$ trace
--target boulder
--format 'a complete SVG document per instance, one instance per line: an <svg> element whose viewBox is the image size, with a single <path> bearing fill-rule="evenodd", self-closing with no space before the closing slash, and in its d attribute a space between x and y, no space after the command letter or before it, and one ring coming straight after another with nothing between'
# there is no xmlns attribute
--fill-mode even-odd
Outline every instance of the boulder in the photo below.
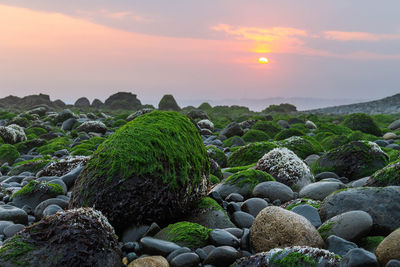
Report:
<svg viewBox="0 0 400 267"><path fill-rule="evenodd" d="M129 92L119 92L117 93L112 95L106 99L104 105L108 108L127 109L137 109L141 107L141 102L137 98L136 94L133 94Z"/></svg>
<svg viewBox="0 0 400 267"><path fill-rule="evenodd" d="M7 144L15 144L19 142L25 141L27 139L24 131L23 128L15 124L10 124L12 125L4 126L0 126L0 138Z"/></svg>
<svg viewBox="0 0 400 267"><path fill-rule="evenodd" d="M311 222L302 216L290 211L288 211L279 207L269 206L261 211L257 216L251 228L250 239L253 247L256 252L268 251L274 248L281 248L289 246L298 246L323 247L324 243L320 235Z"/></svg>
<svg viewBox="0 0 400 267"><path fill-rule="evenodd" d="M181 109L178 105L176 101L172 95L171 95L168 94L163 96L158 105L158 109L161 110L167 110L180 111Z"/></svg>
<svg viewBox="0 0 400 267"><path fill-rule="evenodd" d="M308 198L316 200L322 200L333 192L337 190L347 188L345 187L347 186L340 182L327 182L321 181L323 182L318 182L310 184L302 188L299 193L299 197L306 198Z"/></svg>
<svg viewBox="0 0 400 267"><path fill-rule="evenodd" d="M126 227L135 224L148 224L154 222L164 225L177 218L181 218L184 214L188 214L194 204L205 195L208 186L209 160L204 146L197 130L187 117L175 112L154 111L136 118L120 128L97 148L76 181L71 196L70 207L94 206L105 214L118 233Z"/></svg>
<svg viewBox="0 0 400 267"><path fill-rule="evenodd" d="M90 102L86 97L82 97L78 99L77 99L75 103L74 104L75 107L82 108L86 108L90 107Z"/></svg>
<svg viewBox="0 0 400 267"><path fill-rule="evenodd" d="M378 246L375 251L378 260L381 265L381 266L385 266L391 259L400 260L400 229L398 229L394 231L383 240Z"/></svg>
<svg viewBox="0 0 400 267"><path fill-rule="evenodd" d="M26 266L41 266L45 267L58 266L121 266L121 252L113 229L104 216L99 212L90 208L81 208L73 210L61 211L53 215L46 217L37 223L25 229L9 239L4 243L0 251L0 266L19 266L21 262Z"/></svg>
<svg viewBox="0 0 400 267"><path fill-rule="evenodd" d="M369 178L366 182L365 186L381 187L390 186L400 186L400 161L397 161L377 171L371 176Z"/></svg>
<svg viewBox="0 0 400 267"><path fill-rule="evenodd" d="M102 122L98 121L87 121L78 126L76 130L79 132L83 131L84 132L89 133L91 132L105 134L107 130L107 129L106 125Z"/></svg>

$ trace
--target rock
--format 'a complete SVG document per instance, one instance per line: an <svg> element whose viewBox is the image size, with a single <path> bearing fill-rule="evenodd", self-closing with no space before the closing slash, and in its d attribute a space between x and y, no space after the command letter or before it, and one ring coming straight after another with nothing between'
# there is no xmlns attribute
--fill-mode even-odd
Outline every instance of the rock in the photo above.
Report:
<svg viewBox="0 0 400 267"><path fill-rule="evenodd" d="M9 238L13 236L24 229L25 227L24 225L20 224L13 224L4 228L3 232L6 238Z"/></svg>
<svg viewBox="0 0 400 267"><path fill-rule="evenodd" d="M167 258L166 258L168 262L171 262L172 259L179 255L184 253L191 252L191 250L190 249L186 247L182 247L182 248L177 249L170 253Z"/></svg>
<svg viewBox="0 0 400 267"><path fill-rule="evenodd" d="M189 213L194 205L205 195L208 188L209 161L206 150L196 129L188 118L175 112L154 111L137 118L119 129L98 147L97 151L88 162L76 181L71 196L70 207L78 207L82 205L94 206L103 212L118 232L135 223L142 224L148 224L154 222L164 225Z"/></svg>
<svg viewBox="0 0 400 267"><path fill-rule="evenodd" d="M77 121L75 118L70 118L66 120L62 123L61 129L64 131L68 131L72 130L73 127Z"/></svg>
<svg viewBox="0 0 400 267"><path fill-rule="evenodd" d="M291 211L304 217L311 222L312 225L317 228L318 227L322 224L318 211L316 208L310 205L298 205L300 206L295 206Z"/></svg>
<svg viewBox="0 0 400 267"><path fill-rule="evenodd" d="M397 204L400 203L400 187L396 186L389 186L382 188L367 187L346 189L330 195L322 203L319 210L321 218L324 221L345 212L355 210L361 210L370 214L373 220L373 230L374 234L382 234L386 235L400 227L400 211Z"/></svg>
<svg viewBox="0 0 400 267"><path fill-rule="evenodd" d="M21 156L15 146L8 144L2 144L4 145L0 145L0 165L6 164L11 165Z"/></svg>
<svg viewBox="0 0 400 267"><path fill-rule="evenodd" d="M313 122L309 120L308 119L305 123L305 126L309 129L317 129L317 127L314 122Z"/></svg>
<svg viewBox="0 0 400 267"><path fill-rule="evenodd" d="M140 116L151 112L155 110L151 108L144 108L142 109L141 109L133 113L126 118L126 121L131 121L136 118Z"/></svg>
<svg viewBox="0 0 400 267"><path fill-rule="evenodd" d="M42 266L46 267L55 266L121 266L121 252L113 229L104 216L99 212L89 208L74 209L76 210L61 211L54 215L46 217L37 223L25 229L6 241L3 245L0 255L0 266L15 266L18 262L22 262L27 266Z"/></svg>
<svg viewBox="0 0 400 267"><path fill-rule="evenodd" d="M79 132L82 131L87 133L92 132L98 133L105 134L107 130L107 128L105 124L99 121L87 121L78 126L76 130Z"/></svg>
<svg viewBox="0 0 400 267"><path fill-rule="evenodd" d="M42 202L48 199L56 197L59 195L63 195L64 191L61 186L56 184L43 182L39 182L32 180L26 185L22 188L13 194L12 198L12 202L18 207L22 207L25 205L29 205L33 209Z"/></svg>
<svg viewBox="0 0 400 267"><path fill-rule="evenodd" d="M268 202L263 199L259 198L250 198L243 202L241 206L241 210L250 214L255 217L256 217L261 210L268 206Z"/></svg>
<svg viewBox="0 0 400 267"><path fill-rule="evenodd" d="M68 201L58 198L51 198L42 202L38 205L36 207L34 210L34 214L37 219L41 219L43 215L44 210L49 206L51 205L55 205L58 206L63 209L67 209L68 207Z"/></svg>
<svg viewBox="0 0 400 267"><path fill-rule="evenodd" d="M235 136L242 136L244 133L240 126L237 122L233 122L229 124L220 132L220 134L225 136L228 138Z"/></svg>
<svg viewBox="0 0 400 267"><path fill-rule="evenodd" d="M386 265L385 267L400 267L400 261L396 260L390 260Z"/></svg>
<svg viewBox="0 0 400 267"><path fill-rule="evenodd" d="M349 241L357 241L362 237L367 235L370 231L373 223L372 218L368 213L360 210L355 210L340 214L329 219L324 222L318 229L323 239L325 239L331 235L335 235Z"/></svg>
<svg viewBox="0 0 400 267"><path fill-rule="evenodd" d="M250 237L253 248L256 252L269 251L270 249L289 246L300 246L323 247L324 243L321 237L315 228L307 219L302 216L290 211L288 211L279 207L269 206L261 211L256 218L251 228Z"/></svg>
<svg viewBox="0 0 400 267"><path fill-rule="evenodd" d="M294 153L290 150L286 148L275 148L263 156L258 162L255 168L257 170L265 171L273 176L277 181L287 185L293 189L298 190L302 188L306 185L314 181L314 178L310 171L309 167Z"/></svg>
<svg viewBox="0 0 400 267"><path fill-rule="evenodd" d="M254 221L254 216L245 212L239 211L235 211L232 216L232 220L235 225L240 228L250 228L252 225Z"/></svg>
<svg viewBox="0 0 400 267"><path fill-rule="evenodd" d="M295 153L299 158L304 159L308 156L311 155L320 153L324 151L322 146L314 139L312 137L306 136L292 136L290 137L285 139L277 142L277 144L281 147L285 147Z"/></svg>
<svg viewBox="0 0 400 267"><path fill-rule="evenodd" d="M21 127L15 124L12 124L8 126L0 126L0 138L7 144L15 144L26 140L27 139L24 131Z"/></svg>
<svg viewBox="0 0 400 267"><path fill-rule="evenodd" d="M204 119L199 121L198 120L197 125L198 125L200 129L207 129L213 131L214 131L214 125L211 121L207 119Z"/></svg>
<svg viewBox="0 0 400 267"><path fill-rule="evenodd" d="M50 165L46 166L44 170L40 173L39 177L42 176L56 176L60 177L67 186L67 187L71 187L74 183L75 175L78 175L80 171L78 168L75 173L71 172L75 169L86 165L89 158L88 156L74 156L72 157L68 157L52 163ZM68 177L61 177L68 174L72 175L67 178Z"/></svg>
<svg viewBox="0 0 400 267"><path fill-rule="evenodd" d="M379 146L374 143L366 141L354 141L329 151L314 163L311 169L314 174L315 174L329 170L334 172L340 176L346 177L352 181L372 174L386 165L388 161L388 156L381 150Z"/></svg>
<svg viewBox="0 0 400 267"><path fill-rule="evenodd" d="M253 196L256 197L263 198L267 198L271 201L276 201L274 200L280 199L283 203L288 201L294 199L294 194L291 188L288 186L282 183L274 181L271 181L267 182L260 183L254 188L253 192Z"/></svg>
<svg viewBox="0 0 400 267"><path fill-rule="evenodd" d="M307 166L311 167L314 162L320 158L320 156L316 154L314 154L307 156L304 160L304 161L307 165Z"/></svg>
<svg viewBox="0 0 400 267"><path fill-rule="evenodd" d="M365 185L368 186L380 187L391 186L400 186L400 161L397 161L375 172L367 181Z"/></svg>
<svg viewBox="0 0 400 267"><path fill-rule="evenodd" d="M200 260L199 256L196 253L190 252L186 253L184 253L177 256L171 260L171 267L196 267L200 264Z"/></svg>
<svg viewBox="0 0 400 267"><path fill-rule="evenodd" d="M349 128L354 131L360 131L364 133L379 136L382 134L381 130L377 124L373 119L372 117L364 113L355 113L347 116L346 117L342 123L345 126Z"/></svg>
<svg viewBox="0 0 400 267"><path fill-rule="evenodd" d="M65 109L63 110L59 113L57 114L56 119L55 117L56 122L61 122L61 123L65 121L70 118L75 118L75 116L73 112L69 109Z"/></svg>
<svg viewBox="0 0 400 267"><path fill-rule="evenodd" d="M400 260L400 229L398 229L394 231L383 240L378 246L375 251L375 253L379 262L380 266L385 266L391 259Z"/></svg>
<svg viewBox="0 0 400 267"><path fill-rule="evenodd" d="M48 216L53 215L59 211L63 209L59 206L54 204L47 206L44 211L43 210L42 216Z"/></svg>
<svg viewBox="0 0 400 267"><path fill-rule="evenodd" d="M90 107L90 102L86 97L82 97L78 99L77 99L75 103L74 104L75 107L82 108L86 108Z"/></svg>
<svg viewBox="0 0 400 267"><path fill-rule="evenodd" d="M146 233L149 228L149 226L145 225L135 226L137 225L131 225L133 226L126 228L122 234L122 236L121 241L124 243L131 242L135 242L140 240Z"/></svg>
<svg viewBox="0 0 400 267"><path fill-rule="evenodd" d="M356 180L351 183L351 187L355 188L358 187L362 187L366 186L367 182L368 181L370 177L363 177L365 178L361 178L357 180Z"/></svg>
<svg viewBox="0 0 400 267"><path fill-rule="evenodd" d="M91 107L94 108L102 108L104 105L104 103L100 100L96 98L92 101Z"/></svg>
<svg viewBox="0 0 400 267"><path fill-rule="evenodd" d="M237 250L232 247L228 246L222 246L214 249L209 253L203 263L205 265L209 264L218 267L227 267L231 264L236 260L241 257L241 254Z"/></svg>
<svg viewBox="0 0 400 267"><path fill-rule="evenodd" d="M400 128L400 119L398 120L397 120L391 123L388 127L388 129L393 130L391 131L396 130L399 128Z"/></svg>
<svg viewBox="0 0 400 267"><path fill-rule="evenodd" d="M79 166L71 170L71 171L64 175L59 178L65 183L68 188L71 188L76 180L80 173L83 168L83 166L79 165Z"/></svg>
<svg viewBox="0 0 400 267"><path fill-rule="evenodd" d="M318 181L329 178L333 178L338 179L340 178L337 174L332 172L329 172L325 171L327 172L322 172L318 174L315 176L315 180Z"/></svg>
<svg viewBox="0 0 400 267"><path fill-rule="evenodd" d="M351 242L337 236L333 235L330 236L326 239L328 250L342 257L344 257L351 249L359 247L355 244L356 243Z"/></svg>
<svg viewBox="0 0 400 267"><path fill-rule="evenodd" d="M201 120L206 119L210 119L207 114L207 113L202 110L198 109L194 109L190 111L189 111L186 116L192 120L200 119Z"/></svg>
<svg viewBox="0 0 400 267"><path fill-rule="evenodd" d="M285 129L289 129L290 127L289 123L287 121L283 120L278 120L277 123L278 125Z"/></svg>
<svg viewBox="0 0 400 267"><path fill-rule="evenodd" d="M167 94L163 96L158 105L158 109L161 110L166 110L180 111L181 109L178 105L176 101L172 95L168 94Z"/></svg>
<svg viewBox="0 0 400 267"><path fill-rule="evenodd" d="M25 224L25 226L28 222L28 215L25 211L21 209L11 205L3 204L4 205L0 205L0 221L11 221L17 224Z"/></svg>
<svg viewBox="0 0 400 267"><path fill-rule="evenodd" d="M228 232L222 229L213 229L209 234L209 241L214 245L218 247L219 246L225 246L223 245L230 246L238 249L240 240L235 236Z"/></svg>
<svg viewBox="0 0 400 267"><path fill-rule="evenodd" d="M398 138L398 137L395 133L389 132L387 134L386 132L383 136L383 139L386 140L390 140L394 139L393 140Z"/></svg>
<svg viewBox="0 0 400 267"><path fill-rule="evenodd" d="M237 193L232 193L228 195L225 199L226 201L231 202L231 201L236 202L241 202L245 199L244 198L241 194Z"/></svg>
<svg viewBox="0 0 400 267"><path fill-rule="evenodd" d="M273 249L267 252L262 252L236 261L231 267L237 267L260 266L260 267L277 266L287 267L292 266L312 267L315 266L338 267L340 260L336 255L326 250L322 249L304 246L295 246L282 249L278 248Z"/></svg>
<svg viewBox="0 0 400 267"><path fill-rule="evenodd" d="M160 256L146 256L148 257L144 257L136 259L130 263L129 262L128 267L168 267L170 266L168 262L164 257Z"/></svg>
<svg viewBox="0 0 400 267"><path fill-rule="evenodd" d="M166 256L173 251L182 248L176 244L172 242L162 240L150 237L144 237L140 239L140 244L142 245L143 249L144 252L149 254L152 255L159 255Z"/></svg>
<svg viewBox="0 0 400 267"><path fill-rule="evenodd" d="M0 221L0 235L4 235L4 232L3 232L5 228L9 226L15 224L11 221Z"/></svg>
<svg viewBox="0 0 400 267"><path fill-rule="evenodd" d="M386 148L387 148L395 150L400 150L400 145L393 143L386 146Z"/></svg>
<svg viewBox="0 0 400 267"><path fill-rule="evenodd" d="M248 165L256 163L259 159L272 150L277 147L278 147L276 143L270 142L254 142L256 143L251 143L236 150L229 155L227 160L228 166L234 167L237 166L241 166Z"/></svg>
<svg viewBox="0 0 400 267"><path fill-rule="evenodd" d="M378 263L376 258L374 254L363 249L359 248L354 248L349 251L342 259L340 263L340 267L378 267Z"/></svg>
<svg viewBox="0 0 400 267"><path fill-rule="evenodd" d="M316 200L323 200L329 195L336 190L346 188L346 187L343 183L339 182L318 182L307 185L300 190L299 195L300 197L304 198L308 198Z"/></svg>
<svg viewBox="0 0 400 267"><path fill-rule="evenodd" d="M106 99L104 104L107 108L116 109L137 109L141 107L141 102L137 98L136 94L133 94L129 92L119 92L117 93L112 95Z"/></svg>

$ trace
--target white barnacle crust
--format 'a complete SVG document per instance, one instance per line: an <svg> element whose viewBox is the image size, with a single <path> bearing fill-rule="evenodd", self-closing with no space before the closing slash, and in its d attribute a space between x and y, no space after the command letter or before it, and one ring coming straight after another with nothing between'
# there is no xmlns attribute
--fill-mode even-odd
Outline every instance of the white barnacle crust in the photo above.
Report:
<svg viewBox="0 0 400 267"><path fill-rule="evenodd" d="M19 142L24 141L27 139L24 131L23 128L18 125L14 124L12 124L8 126L1 126L0 129L0 137L7 143L14 144Z"/></svg>

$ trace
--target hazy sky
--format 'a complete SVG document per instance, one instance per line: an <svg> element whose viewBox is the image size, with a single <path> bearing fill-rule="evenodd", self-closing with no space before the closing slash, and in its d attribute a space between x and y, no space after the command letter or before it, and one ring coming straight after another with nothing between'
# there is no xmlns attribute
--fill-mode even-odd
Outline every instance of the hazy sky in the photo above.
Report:
<svg viewBox="0 0 400 267"><path fill-rule="evenodd" d="M146 1L106 0L59 1L49 0L0 0L0 97L11 94L21 96L40 92L50 94L51 98L72 102L81 96L103 99L118 91L130 91L137 94L144 103L157 102L164 93L172 93L178 100L201 99L292 97L310 97L372 99L391 95L400 92L400 1L344 0L327 1L315 0L290 1L232 0L195 1L171 0ZM258 58L263 56L269 59L269 64L258 64Z"/></svg>

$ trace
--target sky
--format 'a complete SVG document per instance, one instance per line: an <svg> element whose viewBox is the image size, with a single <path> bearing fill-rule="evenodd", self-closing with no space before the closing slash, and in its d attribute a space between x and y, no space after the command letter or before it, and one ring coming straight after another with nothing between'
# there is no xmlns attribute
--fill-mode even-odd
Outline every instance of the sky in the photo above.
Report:
<svg viewBox="0 0 400 267"><path fill-rule="evenodd" d="M400 92L400 1L345 0L325 1L316 0L288 1L233 0L193 1L171 0L167 1L81 0L56 1L52 0L0 0L0 98L9 95L25 96L29 94L46 93L53 99L61 99L68 103L72 103L81 96L103 100L115 92L124 91L135 93L143 103L157 103L163 94L173 94L179 103L213 100L261 99L275 97L308 97L330 99L377 99ZM259 57L268 57L268 64L259 64Z"/></svg>

